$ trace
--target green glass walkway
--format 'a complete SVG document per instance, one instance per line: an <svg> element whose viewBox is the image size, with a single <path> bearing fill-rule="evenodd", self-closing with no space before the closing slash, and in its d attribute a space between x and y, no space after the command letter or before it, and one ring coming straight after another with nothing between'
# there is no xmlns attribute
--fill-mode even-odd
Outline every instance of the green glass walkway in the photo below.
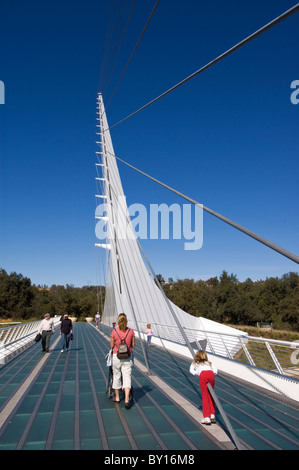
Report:
<svg viewBox="0 0 299 470"><path fill-rule="evenodd" d="M146 349L151 375L147 374L139 365L144 362L140 341L136 340L135 363L133 370L134 402L129 410L125 409L123 401L118 405L106 396L105 385L108 374L105 357L109 349L110 328L101 327L101 332L89 323L74 323L74 338L69 352L61 353L58 330L52 338L52 349L50 354L42 353L40 343L32 346L0 369L0 450L154 450L159 451L168 450L193 451L198 449L217 450L232 448L221 416L217 413L217 424L207 428L201 425L194 410L201 409L201 396L197 379L189 374L189 361L154 345ZM272 449L299 449L299 406L244 385L228 376L219 373L216 380L215 390L244 448L265 450ZM179 403L177 397L185 399Z"/></svg>

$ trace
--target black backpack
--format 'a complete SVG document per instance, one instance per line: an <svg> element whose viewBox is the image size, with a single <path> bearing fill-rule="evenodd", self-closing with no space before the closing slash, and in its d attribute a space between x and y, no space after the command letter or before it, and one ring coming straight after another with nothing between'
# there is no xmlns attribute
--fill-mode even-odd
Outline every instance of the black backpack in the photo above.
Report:
<svg viewBox="0 0 299 470"><path fill-rule="evenodd" d="M129 328L128 331L124 339L121 339L117 331L118 330L115 330L121 341L120 345L118 347L117 357L120 359L128 359L131 355L130 349L129 348L125 340L126 340L128 334L130 330Z"/></svg>

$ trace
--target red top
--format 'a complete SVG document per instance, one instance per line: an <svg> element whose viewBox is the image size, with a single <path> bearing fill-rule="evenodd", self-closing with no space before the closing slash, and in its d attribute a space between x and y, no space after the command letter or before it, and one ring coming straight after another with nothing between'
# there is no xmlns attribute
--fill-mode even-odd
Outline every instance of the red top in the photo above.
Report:
<svg viewBox="0 0 299 470"><path fill-rule="evenodd" d="M112 330L111 337L114 338L115 344L113 349L113 353L116 354L118 350L118 347L122 340L126 337L125 341L130 350L130 351L132 355L132 339L135 335L135 334L134 330L128 328L127 327L125 331L123 331L118 328Z"/></svg>

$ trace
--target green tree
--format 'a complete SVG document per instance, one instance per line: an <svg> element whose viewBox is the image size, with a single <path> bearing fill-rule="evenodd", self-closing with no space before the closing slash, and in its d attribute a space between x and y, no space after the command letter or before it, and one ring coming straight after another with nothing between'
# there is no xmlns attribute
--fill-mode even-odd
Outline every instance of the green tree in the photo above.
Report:
<svg viewBox="0 0 299 470"><path fill-rule="evenodd" d="M279 303L278 310L283 326L285 329L289 328L295 331L299 331L299 277L296 273L292 273L285 274L282 278L282 289L283 295Z"/></svg>
<svg viewBox="0 0 299 470"><path fill-rule="evenodd" d="M238 289L237 291L238 279L234 274L228 275L227 271L223 271L220 277L220 281L217 285L215 290L217 299L217 316L220 322L231 323L237 323L237 313L236 306L238 298Z"/></svg>
<svg viewBox="0 0 299 470"><path fill-rule="evenodd" d="M8 275L8 274L4 269L0 269L0 316L5 319L9 318L16 319L27 319L31 317L33 313L32 302L34 295L34 290L31 284L31 280L28 278L14 272Z"/></svg>

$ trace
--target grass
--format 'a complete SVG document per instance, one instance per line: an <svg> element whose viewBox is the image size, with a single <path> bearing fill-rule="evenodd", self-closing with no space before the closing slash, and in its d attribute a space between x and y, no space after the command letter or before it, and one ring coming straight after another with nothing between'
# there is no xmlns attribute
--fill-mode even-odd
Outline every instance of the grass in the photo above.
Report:
<svg viewBox="0 0 299 470"><path fill-rule="evenodd" d="M266 345L262 342L249 339L247 345L246 345L249 352L257 367L277 372L275 364L271 357ZM237 328L244 331L251 336L291 342L299 340L299 333L282 330L277 330L260 328L243 326ZM288 374L298 378L298 373L292 373L291 369L294 368L294 364L291 359L292 353L295 349L291 349L287 346L272 344L270 345L281 366L284 371L288 370ZM244 351L242 350L235 355L234 359L248 364L249 361Z"/></svg>
<svg viewBox="0 0 299 470"><path fill-rule="evenodd" d="M262 328L254 327L243 325L227 325L233 327L246 332L251 336L260 337L277 340L294 342L293 341L299 340L299 333L297 332L286 330L279 330L267 328Z"/></svg>

